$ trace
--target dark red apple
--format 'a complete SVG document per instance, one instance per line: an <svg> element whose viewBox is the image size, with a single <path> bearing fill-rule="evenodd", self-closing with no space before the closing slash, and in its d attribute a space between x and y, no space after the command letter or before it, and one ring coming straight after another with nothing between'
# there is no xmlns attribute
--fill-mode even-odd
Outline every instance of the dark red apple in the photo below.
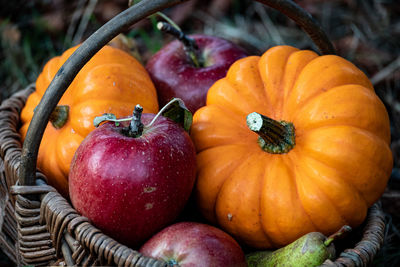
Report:
<svg viewBox="0 0 400 267"><path fill-rule="evenodd" d="M233 267L246 266L245 257L244 253L239 245L231 236L219 229L209 225L193 222L181 222L170 226L158 233L145 243L139 250L143 255L163 260L171 265L176 264L183 267L202 267L207 266L220 267Z"/></svg>
<svg viewBox="0 0 400 267"><path fill-rule="evenodd" d="M92 223L106 234L124 244L133 248L141 244L155 233L175 220L183 208L191 193L194 184L196 171L195 148L189 136L181 126L167 118L160 116L150 125L150 121L154 118L155 114L141 114L140 106L137 106L131 123L121 122L117 127L115 122L104 123L98 128L94 130L86 137L77 150L72 162L69 179L70 197L73 205L78 212L90 219Z"/></svg>
<svg viewBox="0 0 400 267"><path fill-rule="evenodd" d="M165 46L150 58L146 65L148 71L157 90L159 103L161 106L167 103L171 98L176 97L181 98L185 103L188 109L193 113L206 104L206 96L209 88L218 80L225 76L230 66L237 60L247 56L247 53L237 45L227 40L221 38L205 35L196 34L188 36L194 41L198 48L195 53L197 57L198 66L194 63L192 59L188 54L188 50L179 40L175 40Z"/></svg>

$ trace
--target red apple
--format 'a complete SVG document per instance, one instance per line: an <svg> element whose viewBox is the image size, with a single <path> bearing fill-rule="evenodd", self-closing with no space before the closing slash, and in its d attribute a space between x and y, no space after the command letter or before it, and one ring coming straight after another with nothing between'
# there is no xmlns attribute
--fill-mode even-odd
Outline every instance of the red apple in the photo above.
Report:
<svg viewBox="0 0 400 267"><path fill-rule="evenodd" d="M239 245L231 236L219 229L209 225L193 222L181 222L170 226L158 233L145 243L139 250L143 255L163 260L171 265L176 264L183 267L197 267L211 266L216 267L221 266L225 267L227 266L232 267L247 266L245 260L245 256L243 251Z"/></svg>
<svg viewBox="0 0 400 267"><path fill-rule="evenodd" d="M247 53L237 45L227 40L221 38L205 35L196 34L188 36L194 41L198 48L196 52L197 56L198 65L197 67L187 53L188 49L179 40L175 40L165 46L150 58L146 66L147 69L157 90L159 104L164 105L173 97L181 98L185 103L188 109L193 113L206 104L206 96L209 88L218 80L226 76L227 71L232 64L237 60L247 56Z"/></svg>
<svg viewBox="0 0 400 267"><path fill-rule="evenodd" d="M152 114L141 114L140 106L137 106L131 123L121 122L119 126L112 122L105 123L93 131L86 137L77 150L72 162L69 180L70 197L73 205L78 212L90 219L92 223L106 234L127 246L134 247L141 244L155 233L175 220L183 208L191 193L194 184L196 172L195 149L189 136L180 125L167 118L160 116L149 126L149 122L156 116Z"/></svg>

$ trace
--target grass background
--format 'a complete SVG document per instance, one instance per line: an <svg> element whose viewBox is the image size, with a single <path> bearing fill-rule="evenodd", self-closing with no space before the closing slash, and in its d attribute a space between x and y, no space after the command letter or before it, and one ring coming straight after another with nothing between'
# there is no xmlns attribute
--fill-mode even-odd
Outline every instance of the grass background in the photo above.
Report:
<svg viewBox="0 0 400 267"><path fill-rule="evenodd" d="M351 61L368 75L375 87L376 92L386 106L391 120L392 142L391 146L394 157L394 166L392 175L382 201L387 219L387 230L384 246L376 257L374 266L400 266L400 217L399 213L400 201L400 12L400 1L393 0L296 0L297 3L313 15L327 33L334 44L339 55ZM51 58L62 53L65 49L79 43L110 19L128 6L128 0L77 0L73 1L59 0L0 0L0 101L35 81L45 63ZM192 0L186 3L164 11L188 33L202 33L220 36L238 43L251 53L259 55L270 47L279 44L293 45L301 49L316 49L306 34L292 21L276 11L254 1L246 0ZM155 29L156 17L152 17L139 23L123 34L131 38L130 48L143 63L164 44L171 41L171 37L164 35ZM1 266L12 266L4 257Z"/></svg>

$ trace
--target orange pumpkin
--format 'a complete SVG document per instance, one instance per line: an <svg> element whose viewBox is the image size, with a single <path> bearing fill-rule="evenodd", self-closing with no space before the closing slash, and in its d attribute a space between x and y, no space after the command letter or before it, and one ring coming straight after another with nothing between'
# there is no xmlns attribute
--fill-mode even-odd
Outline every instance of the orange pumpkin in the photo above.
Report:
<svg viewBox="0 0 400 267"><path fill-rule="evenodd" d="M49 178L49 183L58 189L64 196L68 196L68 176L70 164L75 151L81 142L94 127L93 122L94 117L107 113L112 113L119 117L131 115L136 104L141 104L145 112L156 113L158 109L156 90L148 74L142 65L134 58L124 51L106 45L81 69L61 99L58 106L52 115L43 136L38 155L37 167ZM74 51L78 47L74 47L64 52L62 56L51 59L46 65L36 81L36 91L30 95L21 114L22 126L20 130L22 137L25 137L34 110L57 71Z"/></svg>
<svg viewBox="0 0 400 267"><path fill-rule="evenodd" d="M389 147L390 139L389 118L384 105L376 95L370 82L363 72L346 60L335 55L319 56L311 51L303 51L287 46L278 46L270 49L260 57L253 56L242 59L234 63L229 70L226 77L216 82L209 90L206 105L195 113L191 133L198 152L198 178L196 188L197 201L202 212L210 221L220 224L224 229L249 245L259 248L282 247L308 232L319 231L325 234L331 234L345 224L355 227L361 224L366 216L367 210L383 193L392 169L392 155Z"/></svg>

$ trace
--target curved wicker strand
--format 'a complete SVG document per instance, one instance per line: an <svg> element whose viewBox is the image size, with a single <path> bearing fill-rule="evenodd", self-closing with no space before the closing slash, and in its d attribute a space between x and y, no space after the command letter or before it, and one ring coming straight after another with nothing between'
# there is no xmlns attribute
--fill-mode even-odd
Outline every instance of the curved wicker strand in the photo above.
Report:
<svg viewBox="0 0 400 267"><path fill-rule="evenodd" d="M151 266L155 267L168 266L165 262L159 261L142 255L138 252L120 244L111 238L105 235L98 229L90 224L87 218L80 216L60 194L50 186L20 186L16 185L11 188L11 192L18 195L17 200L17 204L20 208L16 209L16 215L18 219L20 231L19 242L21 255L23 258L23 264L34 264L35 266L50 265L59 258L68 259L68 262L81 266L96 266L102 263L107 263L107 265L128 266ZM42 202L35 201L23 196L25 195L34 195L38 196L42 194ZM68 242L73 244L72 246L64 247L69 244L65 240L71 238L76 241ZM41 227L41 224L46 224L46 228ZM47 193L44 192L47 187ZM24 234L20 233L24 230ZM71 255L71 251L75 252Z"/></svg>
<svg viewBox="0 0 400 267"><path fill-rule="evenodd" d="M31 191L25 186L22 187L18 186L13 186L11 189L11 193L17 194L15 214L18 222L19 248L19 252L22 258L19 265L24 265L28 264L36 266L42 266L51 265L51 263L57 259L56 251L53 245L51 235L47 230L47 229L40 224L40 202L27 198L22 194L31 194L36 191L37 191L34 186L30 186Z"/></svg>
<svg viewBox="0 0 400 267"><path fill-rule="evenodd" d="M19 115L28 97L35 89L34 85L29 85L27 88L16 93L11 97L3 101L0 107L0 155L4 162L4 170L6 178L6 182L8 189L18 181L18 171L15 171L20 167L21 145L20 136L17 128L20 120Z"/></svg>
<svg viewBox="0 0 400 267"><path fill-rule="evenodd" d="M380 202L373 205L369 210L366 221L367 222L363 230L363 236L360 242L357 243L355 247L351 249L347 249L339 255L340 256L334 262L327 260L321 267L340 267L344 266L351 267L365 267L370 265L373 261L374 257L380 249L384 242L385 222L384 214L382 210Z"/></svg>
<svg viewBox="0 0 400 267"><path fill-rule="evenodd" d="M105 235L98 229L90 224L87 218L80 216L60 194L56 192L49 192L43 197L41 205L42 216L53 238L53 243L56 247L58 253L62 253L62 239L67 239L66 230L68 235L80 243L76 248L69 248L74 251L72 258L77 265L89 265L103 263L121 266L166 266L165 262L159 261L142 255L138 252L120 244L111 238ZM60 231L63 235L59 235Z"/></svg>
<svg viewBox="0 0 400 267"><path fill-rule="evenodd" d="M13 262L17 262L18 256L17 252L16 245L18 239L18 235L16 229L17 224L12 201L11 200L8 193L8 187L6 181L6 177L4 169L4 162L0 156L0 248Z"/></svg>
<svg viewBox="0 0 400 267"><path fill-rule="evenodd" d="M27 132L22 151L21 160L22 169L20 170L19 179L22 185L34 185L37 157L40 144L43 134L51 113L74 78L79 71L90 58L113 38L129 26L146 17L158 11L185 1L187 0L153 0L151 1L141 1L118 15L104 25L89 37L70 57L63 65L57 73L46 91L37 107ZM322 53L334 53L333 46L319 25L314 21L310 15L290 0L256 0L277 9L288 16L293 19L306 31L321 50Z"/></svg>
<svg viewBox="0 0 400 267"><path fill-rule="evenodd" d="M18 249L18 245L19 235L17 229L17 218L15 214L14 200L9 193L11 186L15 184L18 178L16 170L19 168L21 146L20 137L17 130L19 123L19 115L30 93L34 91L33 85L27 86L27 88L16 93L10 98L5 100L1 103L0 110L0 180L1 191L0 191L2 202L0 202L1 207L0 214L0 247L9 258L13 262L19 265L21 259ZM29 249L21 248L23 252L29 252ZM26 232L29 233L29 228Z"/></svg>
<svg viewBox="0 0 400 267"><path fill-rule="evenodd" d="M19 207L17 213L26 212L19 215L18 221L20 225L18 231L20 243L19 253L23 258L19 265L25 265L27 260L35 261L35 265L41 264L48 265L61 257L75 260L74 264L83 263L89 254L97 255L97 259L93 260L92 264L104 266L114 265L121 263L128 266L161 266L165 263L154 263L156 260L140 256L136 253L118 252L120 259L116 262L114 254L121 245L114 240L100 233L94 234L91 230L84 235L79 232L82 226L78 229L79 225L88 224L88 219L77 214L64 198L55 192L48 192L46 201L41 203L24 197L24 194L39 193L43 192L43 185L39 191L33 186L14 187L11 191L20 192L15 198ZM369 266L383 242L384 230L384 218L380 205L376 204L369 210L363 238L354 249L349 249L342 253L335 262L325 262L323 266ZM6 150L1 150L3 143L0 144L0 156L7 158L9 152L19 159L21 152L21 143L17 128L13 127L6 129L1 125L19 125L19 113L23 106L28 95L33 91L31 87L14 95L0 106L0 111L0 140L8 144ZM17 177L17 173L19 165L19 161L3 162L9 166L9 171L14 172L13 177ZM69 210L64 212L51 212L52 209ZM44 176L37 171L37 177L43 180ZM82 240L75 240L77 235L81 235ZM42 216L37 217L38 207ZM55 229L56 233L50 231L47 229ZM57 205L50 204L53 200ZM51 187L47 187L49 191L51 191ZM55 214L59 215L52 218ZM15 228L16 226L8 225Z"/></svg>
<svg viewBox="0 0 400 267"><path fill-rule="evenodd" d="M269 6L279 11L296 22L297 26L298 25L306 32L323 55L330 54L336 54L335 49L333 45L326 34L323 30L321 26L316 22L310 14L291 1L273 0L255 0Z"/></svg>
<svg viewBox="0 0 400 267"><path fill-rule="evenodd" d="M113 18L94 33L85 41L78 48L61 67L48 87L36 109L28 129L22 150L21 159L21 164L22 168L20 169L19 178L21 185L35 185L35 175L38 151L43 134L49 120L50 115L66 90L76 75L80 70L90 59L97 52L113 38L118 34L140 20L158 11L185 1L186 0L153 0L151 1L142 1L134 5Z"/></svg>
<svg viewBox="0 0 400 267"><path fill-rule="evenodd" d="M157 11L185 0L153 0L143 1L122 13L101 28L86 41L81 46L61 68L52 82L41 101L32 120L24 146L21 153L20 137L18 133L19 115L31 90L20 92L9 99L6 104L0 107L0 155L4 161L6 177L8 187L14 184L19 178L23 186L14 186L11 190L16 196L15 216L19 225L18 229L20 252L23 259L21 264L48 265L57 261L62 257L69 263L86 266L99 265L142 266L166 266L166 263L143 256L138 252L124 246L103 234L89 223L88 219L79 215L64 198L47 185L33 186L35 179L44 178L42 174L36 171L37 154L40 142L50 114L73 79L82 67L95 53L124 28ZM384 223L379 215L381 211L379 206L370 208L363 239L352 249L346 249L331 266L366 266L370 263L382 244ZM295 20L310 36L314 41L320 37L322 43L327 42L322 50L320 44L316 43L323 53L328 53L333 47L327 39L318 30L314 32L309 26L316 22L307 14L301 21L296 21L297 6L290 1L276 0L256 0L273 7ZM38 196L45 193L42 202L25 197L25 194ZM374 215L374 208L379 212Z"/></svg>

